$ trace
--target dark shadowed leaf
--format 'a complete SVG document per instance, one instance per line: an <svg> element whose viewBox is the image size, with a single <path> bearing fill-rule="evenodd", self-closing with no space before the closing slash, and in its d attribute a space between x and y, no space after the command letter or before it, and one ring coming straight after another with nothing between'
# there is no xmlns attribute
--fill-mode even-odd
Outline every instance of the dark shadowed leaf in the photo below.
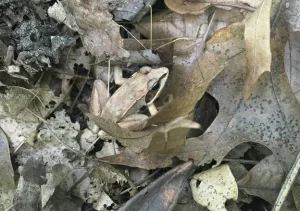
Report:
<svg viewBox="0 0 300 211"><path fill-rule="evenodd" d="M148 186L142 190L119 209L119 211L171 211L177 201L180 192L184 184L188 177L192 174L194 170L194 166L193 161L187 161L186 163L182 164L171 170L166 173Z"/></svg>

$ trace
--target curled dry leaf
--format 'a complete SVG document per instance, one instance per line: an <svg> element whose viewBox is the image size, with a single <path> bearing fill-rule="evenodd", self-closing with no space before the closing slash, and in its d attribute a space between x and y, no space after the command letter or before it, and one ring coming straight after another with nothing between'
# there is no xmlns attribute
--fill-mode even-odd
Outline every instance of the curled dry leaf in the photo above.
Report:
<svg viewBox="0 0 300 211"><path fill-rule="evenodd" d="M238 188L235 179L230 170L229 166L226 164L203 172L199 174L194 175L190 183L192 189L193 197L196 202L212 211L228 211L225 207L225 202L228 200L237 200L238 196Z"/></svg>
<svg viewBox="0 0 300 211"><path fill-rule="evenodd" d="M273 205L275 201L285 178L285 174L284 169L281 164L277 161L275 156L272 155L267 157L261 161L251 169L245 177L241 179L237 182L239 188L246 192L247 194L259 197L267 201Z"/></svg>
<svg viewBox="0 0 300 211"><path fill-rule="evenodd" d="M188 177L192 174L194 170L194 166L193 161L188 161L176 167L169 171L152 183L146 187L142 190L136 195L124 204L118 211L169 211L173 208L176 203L181 190L184 184Z"/></svg>
<svg viewBox="0 0 300 211"><path fill-rule="evenodd" d="M14 179L14 173L11 162L10 155L9 145L8 140L5 134L1 128L0 129L0 169L1 167L0 176L1 180L0 185L0 206L1 210L4 210L12 206L12 201L14 192L16 188L15 186Z"/></svg>
<svg viewBox="0 0 300 211"><path fill-rule="evenodd" d="M246 20L245 25L245 34L244 32L246 48L247 64L247 70L244 89L244 100L248 99L254 86L261 74L271 71L271 59L270 36L270 15L272 0L264 0L259 8Z"/></svg>
<svg viewBox="0 0 300 211"><path fill-rule="evenodd" d="M285 53L284 60L285 72L286 74L292 89L297 99L300 101L300 91L299 93L300 85L300 73L299 69L300 57L299 46L300 48L300 34L299 32L289 33L289 38L285 47Z"/></svg>

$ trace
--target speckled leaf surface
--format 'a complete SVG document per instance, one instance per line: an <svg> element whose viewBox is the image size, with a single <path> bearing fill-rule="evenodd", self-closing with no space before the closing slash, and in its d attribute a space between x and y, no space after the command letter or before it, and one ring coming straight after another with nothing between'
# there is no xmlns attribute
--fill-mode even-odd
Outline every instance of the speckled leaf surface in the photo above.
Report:
<svg viewBox="0 0 300 211"><path fill-rule="evenodd" d="M288 170L293 163L300 146L299 136L300 106L291 88L286 75L284 71L283 58L287 30L282 26L271 40L272 52L272 74L263 74L249 99L244 103L242 99L242 93L246 69L246 63L245 54L242 48L238 54L232 50L233 46L225 42L228 36L224 36L224 42L210 43L208 49L214 52L214 45L220 47L221 44L226 50L220 55L228 59L227 65L223 71L215 79L208 90L211 95L216 98L220 106L219 114L212 124L200 138L187 139L186 148L181 155L183 157L194 152L194 158L201 163L205 163L214 159L219 163L230 150L241 143L246 142L254 142L262 144L272 150L276 157L283 165ZM239 39L235 41L242 44L243 40ZM224 31L225 34L230 32Z"/></svg>

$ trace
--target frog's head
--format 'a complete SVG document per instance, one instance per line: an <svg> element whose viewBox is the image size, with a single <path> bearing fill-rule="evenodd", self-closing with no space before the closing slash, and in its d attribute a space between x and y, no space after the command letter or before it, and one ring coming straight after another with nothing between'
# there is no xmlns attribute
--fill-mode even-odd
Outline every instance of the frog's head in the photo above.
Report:
<svg viewBox="0 0 300 211"><path fill-rule="evenodd" d="M168 68L164 67L159 68L155 69L151 69L150 67L142 67L140 71L144 74L148 74L147 75L149 79L147 86L148 86L148 90L152 90L154 87L159 86L153 98L146 104L148 105L152 104L158 97L162 91L165 85L169 75L169 71Z"/></svg>

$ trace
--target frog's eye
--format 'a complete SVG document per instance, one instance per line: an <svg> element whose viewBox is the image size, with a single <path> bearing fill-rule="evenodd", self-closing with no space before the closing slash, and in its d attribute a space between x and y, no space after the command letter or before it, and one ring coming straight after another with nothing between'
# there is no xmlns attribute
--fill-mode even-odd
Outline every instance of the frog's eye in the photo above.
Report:
<svg viewBox="0 0 300 211"><path fill-rule="evenodd" d="M154 78L150 80L149 79L147 86L148 90L151 90L157 85L158 79Z"/></svg>

